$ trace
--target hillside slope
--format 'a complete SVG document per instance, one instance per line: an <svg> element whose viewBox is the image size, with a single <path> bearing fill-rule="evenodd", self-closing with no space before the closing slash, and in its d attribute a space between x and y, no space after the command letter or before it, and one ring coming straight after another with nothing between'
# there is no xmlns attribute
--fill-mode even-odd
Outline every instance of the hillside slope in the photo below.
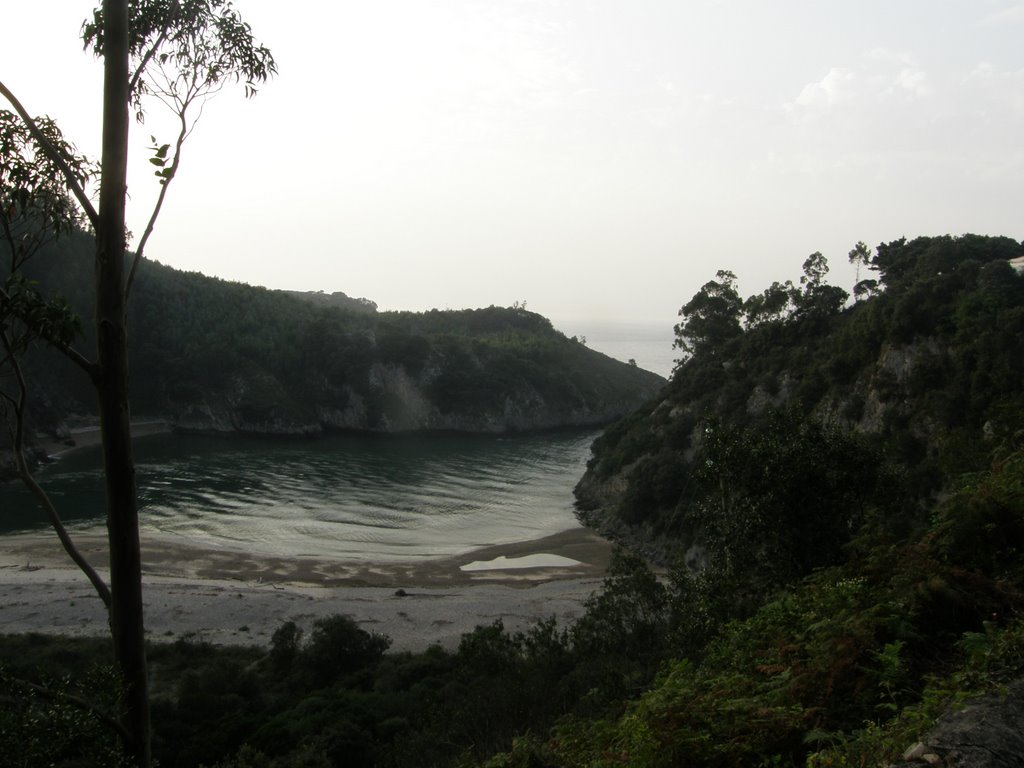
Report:
<svg viewBox="0 0 1024 768"><path fill-rule="evenodd" d="M714 299L729 292L716 282L690 310L732 312L746 321L687 359L652 404L613 425L595 444L594 457L575 492L589 522L599 529L641 546L663 562L685 553L696 565L701 559L702 524L698 510L709 498L708 435L720 426L743 436L749 446L757 429L787 410L794 436L801 423L816 423L857 438L864 451L882 456L885 467L899 473L899 488L917 502L943 489L947 478L984 467L991 448L1024 426L1024 277L1008 263L1024 254L1024 246L1011 239L970 236L903 240L881 245L867 264L876 274L855 304L843 309L841 299L827 312L807 311L815 298L809 287L773 293L789 306L766 319L750 311L765 306L762 296L728 308ZM805 482L813 492L826 468ZM779 455L788 443L782 434L773 453ZM818 283L818 293L836 290ZM709 327L707 312L697 318Z"/></svg>
<svg viewBox="0 0 1024 768"><path fill-rule="evenodd" d="M129 317L133 415L166 419L174 428L195 432L294 435L341 429L373 432L448 431L490 433L602 424L624 415L655 394L664 382L663 378L612 359L563 336L547 319L522 309L502 308L419 313L375 313L366 299L356 312L327 301L218 280L145 261L141 264L131 296ZM39 430L60 433L67 416L92 413L92 396L81 375L51 353L39 353L29 361L30 380L36 385L33 413ZM42 291L65 294L82 318L91 318L91 242L80 234L32 263ZM91 349L89 320L81 347Z"/></svg>

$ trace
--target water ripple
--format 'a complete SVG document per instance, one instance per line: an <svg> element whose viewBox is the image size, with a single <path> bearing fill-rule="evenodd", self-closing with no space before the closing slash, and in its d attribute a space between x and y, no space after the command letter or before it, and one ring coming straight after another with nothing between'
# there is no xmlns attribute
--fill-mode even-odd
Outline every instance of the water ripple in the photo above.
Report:
<svg viewBox="0 0 1024 768"><path fill-rule="evenodd" d="M217 440L164 435L136 442L142 528L223 546L243 546L249 551L287 555L325 555L361 560L402 559L450 554L478 546L538 537L574 526L572 488L583 473L594 431L500 438L417 437L385 439L346 436L307 441ZM67 520L83 526L103 519L103 491L98 452L79 451L39 475ZM18 485L0 486L1 532L41 526L44 519Z"/></svg>

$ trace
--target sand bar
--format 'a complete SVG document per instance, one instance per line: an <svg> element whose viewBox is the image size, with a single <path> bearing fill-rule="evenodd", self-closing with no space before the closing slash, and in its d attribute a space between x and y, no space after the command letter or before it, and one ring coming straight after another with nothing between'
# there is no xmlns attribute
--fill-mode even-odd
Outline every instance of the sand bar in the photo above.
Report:
<svg viewBox="0 0 1024 768"><path fill-rule="evenodd" d="M453 557L404 563L349 563L320 558L278 558L190 544L167 537L145 537L143 547L146 623L150 638L171 640L190 635L215 643L266 644L277 627L289 620L308 628L316 618L338 613L352 616L366 630L391 636L393 650L421 650L434 643L453 649L465 632L501 619L508 629L525 629L541 618L556 617L560 624L569 624L583 613L583 602L600 586L613 546L589 529L577 528L533 541L497 545ZM105 611L91 586L67 558L53 535L43 532L0 538L0 633L44 632L71 635L104 635L107 630ZM528 568L461 570L466 563L524 559L536 555L554 555L538 562L576 563ZM102 536L78 537L79 548L102 573L105 569L105 544Z"/></svg>
<svg viewBox="0 0 1024 768"><path fill-rule="evenodd" d="M352 616L365 630L390 636L393 650L422 650L434 643L454 649L463 634L500 619L509 630L528 629L535 621L553 616L564 626L582 615L584 601L601 586L613 546L590 529L576 528L539 539L482 548L456 556L406 562L348 562L315 557L276 557L192 542L165 534L143 535L144 594L147 634L157 641L193 636L212 643L267 644L275 629L288 620L307 628L318 618L338 613ZM51 531L0 536L0 633L48 633L97 637L108 633L106 614L92 587L66 555ZM100 573L107 577L106 540L101 534L79 534L74 537L79 550ZM49 441L45 447L53 457L100 442L95 425L72 430L71 441ZM166 422L133 422L134 438L169 432Z"/></svg>

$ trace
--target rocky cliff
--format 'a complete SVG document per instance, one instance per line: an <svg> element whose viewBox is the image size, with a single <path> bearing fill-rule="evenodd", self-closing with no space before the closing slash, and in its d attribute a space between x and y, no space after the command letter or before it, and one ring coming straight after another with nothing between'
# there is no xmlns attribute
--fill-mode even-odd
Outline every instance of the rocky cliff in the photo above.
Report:
<svg viewBox="0 0 1024 768"><path fill-rule="evenodd" d="M952 708L940 717L933 728L919 741L907 748L900 763L893 764L891 768L898 766L924 768L931 766L945 766L949 768L1014 768L1024 764L1024 731L1020 728L1024 718L1024 680L1016 680L1006 687L1005 693L979 696L956 708Z"/></svg>
<svg viewBox="0 0 1024 768"><path fill-rule="evenodd" d="M224 434L311 435L326 431L498 433L603 424L625 415L656 394L665 382L660 376L610 358L557 331L548 319L519 307L425 312L376 312L372 302L339 294L289 294L179 271L145 260L138 271L129 308L129 334L132 410L135 417L159 419L182 431ZM94 410L94 394L85 376L56 353L39 346L23 361L30 386L30 426L39 433L58 438L70 415L87 418ZM63 295L80 318L94 315L89 285L91 247L87 235L79 232L32 265L39 270L30 275L42 292ZM74 346L87 351L95 347L88 321Z"/></svg>
<svg viewBox="0 0 1024 768"><path fill-rule="evenodd" d="M655 395L662 382L656 375L637 370L630 381L616 384L600 372L619 368L618 361L593 359L594 369L588 376L574 376L570 371L561 381L556 368L542 385L526 376L512 372L491 378L483 362L477 372L488 376L487 391L475 390L472 397L454 397L443 389L444 377L453 378L465 372L446 371L443 362L434 360L414 371L399 363L371 362L359 378L352 377L337 385L302 386L304 396L296 398L294 383L283 381L264 371L234 378L217 388L190 388L184 397L180 392L168 399L163 416L175 430L195 433L272 435L277 436L313 435L328 431L350 431L380 433L444 432L495 434L605 424L630 412Z"/></svg>

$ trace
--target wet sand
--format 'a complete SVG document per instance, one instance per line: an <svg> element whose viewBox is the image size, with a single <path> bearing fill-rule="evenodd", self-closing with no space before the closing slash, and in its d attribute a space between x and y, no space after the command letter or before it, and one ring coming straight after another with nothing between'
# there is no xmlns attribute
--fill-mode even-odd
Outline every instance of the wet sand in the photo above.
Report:
<svg viewBox="0 0 1024 768"><path fill-rule="evenodd" d="M499 620L510 630L525 630L538 620L554 616L564 626L583 614L583 603L602 584L613 546L588 528L575 528L537 540L497 545L450 557L409 562L348 562L319 557L274 557L191 542L166 535L143 535L143 576L147 634L157 641L190 636L218 644L267 644L276 628L288 620L308 629L317 618L335 614L351 615L365 630L390 636L393 650L421 650L435 643L453 649L464 633ZM0 536L0 633L48 633L81 636L102 636L108 632L105 611L93 588L68 557L51 531ZM106 579L107 573L105 537L96 533L73 535L80 552ZM72 431L73 446L55 440L45 446L53 457L100 442L97 428ZM169 431L163 422L133 423L134 438Z"/></svg>
<svg viewBox="0 0 1024 768"><path fill-rule="evenodd" d="M338 613L352 616L365 630L390 636L393 650L421 650L434 643L453 649L465 632L500 619L508 629L526 629L536 621L554 616L564 626L583 614L583 603L600 585L610 557L611 545L593 532L580 527L534 541L495 546L444 559L407 563L342 563L320 558L277 558L183 544L167 538L145 539L143 549L146 625L150 638L170 640L189 635L214 643L266 644L279 625L291 620L308 630L315 619ZM52 534L38 533L7 536L0 541L0 633L38 632L71 635L103 635L108 631L102 603L82 574L70 562ZM516 566L516 558L539 554L556 555L575 562L551 567L512 567L466 571L461 566L506 558L497 565ZM80 551L105 575L105 546L102 536L77 537Z"/></svg>

